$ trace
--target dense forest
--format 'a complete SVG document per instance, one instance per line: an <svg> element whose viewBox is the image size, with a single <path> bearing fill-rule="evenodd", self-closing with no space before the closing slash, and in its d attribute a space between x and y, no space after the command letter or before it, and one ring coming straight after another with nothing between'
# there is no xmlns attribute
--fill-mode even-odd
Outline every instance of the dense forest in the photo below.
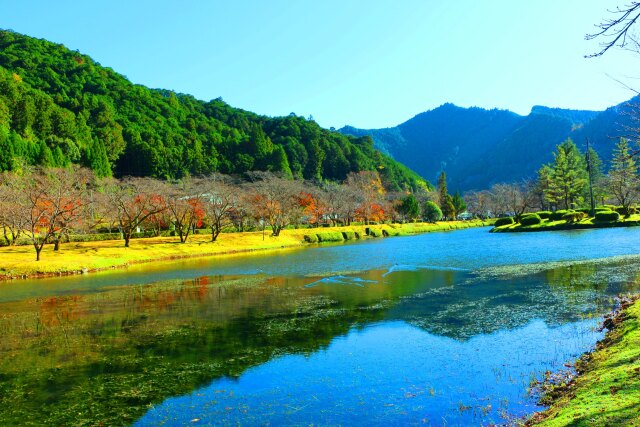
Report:
<svg viewBox="0 0 640 427"><path fill-rule="evenodd" d="M342 181L351 172L378 171L389 190L415 189L428 184L414 172L374 148L370 136L352 137L324 129L312 120L292 114L286 117L266 117L232 107L220 99L205 102L188 95L133 84L123 76L97 63L87 56L50 42L21 35L11 31L0 31L0 170L14 170L30 164L56 168L76 163L90 168L99 176L146 176L167 179L214 173L239 174L253 170L269 171L300 179Z"/></svg>

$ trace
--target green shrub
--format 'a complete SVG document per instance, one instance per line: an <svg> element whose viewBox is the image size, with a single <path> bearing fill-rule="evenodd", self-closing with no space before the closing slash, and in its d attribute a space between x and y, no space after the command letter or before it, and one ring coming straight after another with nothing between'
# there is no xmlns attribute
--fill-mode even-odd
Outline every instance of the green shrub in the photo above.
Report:
<svg viewBox="0 0 640 427"><path fill-rule="evenodd" d="M595 220L598 221L608 221L610 222L619 220L620 216L621 215L617 212L613 211L600 211L595 213Z"/></svg>
<svg viewBox="0 0 640 427"><path fill-rule="evenodd" d="M540 224L543 220L536 214L530 214L528 215L522 216L520 220L520 224L524 226L528 226Z"/></svg>
<svg viewBox="0 0 640 427"><path fill-rule="evenodd" d="M341 232L327 232L319 233L318 232L317 237L320 242L335 242L342 241L344 240L343 235Z"/></svg>
<svg viewBox="0 0 640 427"><path fill-rule="evenodd" d="M609 211L612 210L608 208L603 206L600 206L595 208L595 212L602 211Z"/></svg>
<svg viewBox="0 0 640 427"><path fill-rule="evenodd" d="M304 235L304 240L309 243L318 243L318 236L315 234L310 234L308 235Z"/></svg>
<svg viewBox="0 0 640 427"><path fill-rule="evenodd" d="M494 226L497 227L514 224L513 223L515 222L513 218L514 217L501 217L503 218L499 218L495 221Z"/></svg>
<svg viewBox="0 0 640 427"><path fill-rule="evenodd" d="M553 212L547 211L540 211L535 213L542 219L548 219L551 217L552 213Z"/></svg>
<svg viewBox="0 0 640 427"><path fill-rule="evenodd" d="M380 229L366 228L365 230L366 234L372 237L383 237L383 234L381 230Z"/></svg>
<svg viewBox="0 0 640 427"><path fill-rule="evenodd" d="M568 223L573 223L578 222L582 220L587 217L587 214L581 211L578 211L574 212L570 212L563 215L562 219L566 221Z"/></svg>
<svg viewBox="0 0 640 427"><path fill-rule="evenodd" d="M352 231L343 231L342 233L344 240L353 240L357 238L356 236L356 232Z"/></svg>
<svg viewBox="0 0 640 427"><path fill-rule="evenodd" d="M383 229L382 232L384 237L394 236L398 236L400 233L400 231L396 229Z"/></svg>
<svg viewBox="0 0 640 427"><path fill-rule="evenodd" d="M626 209L623 207L616 207L615 212L616 212L623 216L629 216L637 213L637 209L634 207L630 207L627 209Z"/></svg>
<svg viewBox="0 0 640 427"><path fill-rule="evenodd" d="M572 210L557 210L551 214L549 219L552 221L557 221L561 220L566 213L575 212Z"/></svg>
<svg viewBox="0 0 640 427"><path fill-rule="evenodd" d="M437 204L432 201L428 201L424 203L423 212L423 216L425 221L429 222L434 223L441 220L443 216L442 212L440 208Z"/></svg>

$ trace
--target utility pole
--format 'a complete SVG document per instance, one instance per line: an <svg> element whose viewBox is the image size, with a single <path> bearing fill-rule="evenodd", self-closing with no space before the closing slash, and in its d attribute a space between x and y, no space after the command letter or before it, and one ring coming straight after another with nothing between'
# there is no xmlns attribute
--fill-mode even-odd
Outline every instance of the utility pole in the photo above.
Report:
<svg viewBox="0 0 640 427"><path fill-rule="evenodd" d="M589 144L589 139L587 136L586 141L586 153L587 169L589 181L590 203L590 216L595 218L595 205L593 193L593 188L592 171L590 151Z"/></svg>

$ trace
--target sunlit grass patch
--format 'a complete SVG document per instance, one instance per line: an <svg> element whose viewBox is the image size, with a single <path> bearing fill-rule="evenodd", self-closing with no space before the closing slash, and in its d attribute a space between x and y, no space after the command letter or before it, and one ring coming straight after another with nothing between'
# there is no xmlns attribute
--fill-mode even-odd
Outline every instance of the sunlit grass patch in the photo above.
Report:
<svg viewBox="0 0 640 427"><path fill-rule="evenodd" d="M620 325L607 334L606 338L596 351L578 364L578 368L584 371L577 378L572 388L543 413L544 419L533 424L547 426L586 425L613 426L640 426L640 300L633 305L627 308Z"/></svg>
<svg viewBox="0 0 640 427"><path fill-rule="evenodd" d="M433 231L439 231L485 225L481 222L469 222L453 222L433 224L415 223L387 225L336 227L296 229L283 230L278 237L271 236L270 230L239 233L222 233L214 243L209 234L197 234L190 236L186 243L179 243L176 237L160 237L131 240L130 247L125 248L122 240L118 240L68 243L61 245L60 252L55 252L52 245L47 245L43 250L40 262L35 260L35 252L31 246L0 247L0 276L9 277L43 276L61 274L74 274L114 268L120 268L140 263L173 259L211 256L298 247L311 243L359 239L367 235L365 229L369 228L381 238L385 229L387 235L409 235Z"/></svg>

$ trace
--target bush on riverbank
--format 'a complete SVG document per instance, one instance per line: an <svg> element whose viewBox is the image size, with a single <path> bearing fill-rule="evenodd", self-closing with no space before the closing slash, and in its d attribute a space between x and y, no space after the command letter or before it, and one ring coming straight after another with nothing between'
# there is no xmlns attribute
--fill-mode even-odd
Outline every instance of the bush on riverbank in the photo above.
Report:
<svg viewBox="0 0 640 427"><path fill-rule="evenodd" d="M319 241L318 236L315 234L307 234L309 235L304 235L304 238L305 242L310 243L318 243Z"/></svg>
<svg viewBox="0 0 640 427"><path fill-rule="evenodd" d="M619 213L622 216L628 217L629 216L638 213L638 209L634 207L625 208L621 206L620 207L616 207L615 212Z"/></svg>
<svg viewBox="0 0 640 427"><path fill-rule="evenodd" d="M514 224L514 222L515 222L513 217L502 217L504 218L499 218L494 222L495 227L497 227Z"/></svg>
<svg viewBox="0 0 640 427"><path fill-rule="evenodd" d="M618 212L612 211L600 211L595 213L595 219L596 221L605 222L617 221L620 219L620 215Z"/></svg>
<svg viewBox="0 0 640 427"><path fill-rule="evenodd" d="M572 210L558 210L550 214L549 220L550 219L552 221L557 221L562 220L562 219L565 214L575 212Z"/></svg>
<svg viewBox="0 0 640 427"><path fill-rule="evenodd" d="M569 224L581 221L587 217L587 214L581 211L578 211L574 212L570 212L563 215L562 219L564 220Z"/></svg>
<svg viewBox="0 0 640 427"><path fill-rule="evenodd" d="M535 213L542 219L550 219L552 212L548 211L539 211Z"/></svg>
<svg viewBox="0 0 640 427"><path fill-rule="evenodd" d="M384 229L382 230L383 236L387 237L392 236L398 236L401 234L399 229L389 228L388 229Z"/></svg>
<svg viewBox="0 0 640 427"><path fill-rule="evenodd" d="M520 224L523 226L528 226L540 224L542 221L541 217L537 214L530 214L523 216L520 220Z"/></svg>
<svg viewBox="0 0 640 427"><path fill-rule="evenodd" d="M342 232L336 231L332 231L334 232L329 232L317 233L317 237L320 243L321 242L336 242L343 241L344 239Z"/></svg>
<svg viewBox="0 0 640 427"><path fill-rule="evenodd" d="M359 238L359 237L356 232L352 231L343 231L342 233L344 240L354 240Z"/></svg>
<svg viewBox="0 0 640 427"><path fill-rule="evenodd" d="M382 230L378 229L370 228L366 228L366 234L372 237L383 237L383 235Z"/></svg>

